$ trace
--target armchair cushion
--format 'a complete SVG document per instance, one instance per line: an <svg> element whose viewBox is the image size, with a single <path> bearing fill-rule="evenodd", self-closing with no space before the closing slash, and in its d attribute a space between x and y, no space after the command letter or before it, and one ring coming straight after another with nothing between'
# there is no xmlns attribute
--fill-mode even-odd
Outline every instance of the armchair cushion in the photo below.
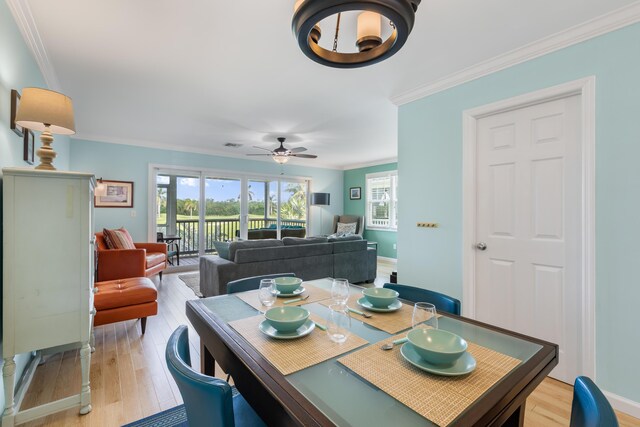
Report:
<svg viewBox="0 0 640 427"><path fill-rule="evenodd" d="M337 225L336 230L336 234L356 234L357 224L357 222L350 223L346 223L338 222Z"/></svg>
<svg viewBox="0 0 640 427"><path fill-rule="evenodd" d="M121 228L119 229L103 229L103 234L106 244L109 249L135 249L136 247L130 235L126 229Z"/></svg>
<svg viewBox="0 0 640 427"><path fill-rule="evenodd" d="M146 257L146 268L148 269L162 263L166 261L166 256L162 253L147 253L145 259Z"/></svg>

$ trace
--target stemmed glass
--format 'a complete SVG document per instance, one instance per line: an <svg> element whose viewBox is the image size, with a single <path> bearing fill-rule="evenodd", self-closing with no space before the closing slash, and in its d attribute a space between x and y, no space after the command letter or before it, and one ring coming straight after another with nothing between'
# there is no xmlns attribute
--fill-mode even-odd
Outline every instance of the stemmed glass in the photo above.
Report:
<svg viewBox="0 0 640 427"><path fill-rule="evenodd" d="M414 329L420 325L423 324L430 327L434 329L438 329L438 320L437 315L436 308L433 304L425 302L417 302L414 306L412 318L412 326Z"/></svg>
<svg viewBox="0 0 640 427"><path fill-rule="evenodd" d="M333 302L337 304L341 304L346 306L349 296L349 283L347 279L336 278L333 281L331 289L331 297Z"/></svg>
<svg viewBox="0 0 640 427"><path fill-rule="evenodd" d="M345 304L341 303L329 305L329 315L327 321L327 334L330 340L337 343L342 343L346 341L349 335L351 326L351 318L348 310Z"/></svg>
<svg viewBox="0 0 640 427"><path fill-rule="evenodd" d="M275 279L261 279L260 283L258 296L261 304L267 308L273 306L276 300L277 295L276 288Z"/></svg>

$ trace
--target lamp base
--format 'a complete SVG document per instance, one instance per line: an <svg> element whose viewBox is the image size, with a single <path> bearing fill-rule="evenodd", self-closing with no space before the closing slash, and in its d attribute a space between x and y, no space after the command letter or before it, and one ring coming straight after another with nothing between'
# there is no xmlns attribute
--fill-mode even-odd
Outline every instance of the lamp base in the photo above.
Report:
<svg viewBox="0 0 640 427"><path fill-rule="evenodd" d="M40 159L40 164L34 168L36 169L41 170L56 170L52 163L57 154L52 148L51 145L54 139L53 136L49 130L48 125L41 134L40 139L43 145L35 152Z"/></svg>

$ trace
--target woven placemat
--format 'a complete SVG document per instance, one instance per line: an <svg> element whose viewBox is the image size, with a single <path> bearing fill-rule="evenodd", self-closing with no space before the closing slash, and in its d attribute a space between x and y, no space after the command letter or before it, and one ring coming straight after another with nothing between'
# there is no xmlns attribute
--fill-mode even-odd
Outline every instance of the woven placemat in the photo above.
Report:
<svg viewBox="0 0 640 427"><path fill-rule="evenodd" d="M299 296L288 298L276 298L276 301L272 307L287 306L296 306L316 302L327 299L330 299L331 295L330 292L305 283L303 283L303 286L306 290ZM258 290L254 290L250 291L233 294L248 304L260 311L265 311L266 307L262 306L258 297ZM309 299L288 304L284 304L286 301L300 298L309 295Z"/></svg>
<svg viewBox="0 0 640 427"><path fill-rule="evenodd" d="M358 299L363 298L362 294L358 293L350 296L347 303L349 307L372 315L372 318L366 318L360 315L352 313L352 317L386 332L391 334L395 334L412 326L413 306L403 304L399 310L392 312L377 312L369 311L357 304ZM320 303L327 306L331 303L331 299L321 301Z"/></svg>
<svg viewBox="0 0 640 427"><path fill-rule="evenodd" d="M399 344L392 350L386 351L379 349L382 344L395 340L400 336L394 336L340 358L338 361L372 384L437 425L447 426L459 415L484 393L519 364L519 360L468 341L468 350L477 361L476 369L467 376L449 377L433 375L414 367L401 356Z"/></svg>
<svg viewBox="0 0 640 427"><path fill-rule="evenodd" d="M281 340L270 338L259 331L258 326L265 318L261 315L251 317L228 323L257 350L261 353L263 357L284 375L287 375L314 365L352 350L369 343L357 335L350 334L345 342L340 344L332 342L325 332L316 327L309 335L298 339L290 340ZM325 325L327 320L313 314L309 317L315 322Z"/></svg>

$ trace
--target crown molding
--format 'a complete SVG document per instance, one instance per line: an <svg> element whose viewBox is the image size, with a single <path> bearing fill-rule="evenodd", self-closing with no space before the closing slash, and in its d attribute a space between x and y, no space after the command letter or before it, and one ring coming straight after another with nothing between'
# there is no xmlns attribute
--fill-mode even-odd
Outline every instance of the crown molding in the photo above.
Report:
<svg viewBox="0 0 640 427"><path fill-rule="evenodd" d="M256 158L248 158L245 153L231 153L226 151L209 148L193 147L172 144L168 144L145 140L126 139L83 133L77 133L69 137L73 140L84 140L96 142L132 146L178 152L210 155L219 157L234 158L242 159L248 161L254 161L270 163L275 163L271 158L265 157L264 159ZM313 165L298 163L298 159L292 159L287 164L306 167L342 170L342 167L321 162L314 161Z"/></svg>
<svg viewBox="0 0 640 427"><path fill-rule="evenodd" d="M391 158L381 159L379 160L368 162L359 163L347 165L342 168L344 170L350 170L382 165L390 163L397 163L398 160L396 156Z"/></svg>
<svg viewBox="0 0 640 427"><path fill-rule="evenodd" d="M491 74L564 48L636 23L640 21L640 0L624 7L588 21L495 57L479 63L431 83L425 84L391 97L391 101L398 106L423 98L459 85Z"/></svg>
<svg viewBox="0 0 640 427"><path fill-rule="evenodd" d="M17 25L20 30L27 45L31 51L49 89L62 92L61 86L40 36L27 0L6 0L7 3Z"/></svg>

